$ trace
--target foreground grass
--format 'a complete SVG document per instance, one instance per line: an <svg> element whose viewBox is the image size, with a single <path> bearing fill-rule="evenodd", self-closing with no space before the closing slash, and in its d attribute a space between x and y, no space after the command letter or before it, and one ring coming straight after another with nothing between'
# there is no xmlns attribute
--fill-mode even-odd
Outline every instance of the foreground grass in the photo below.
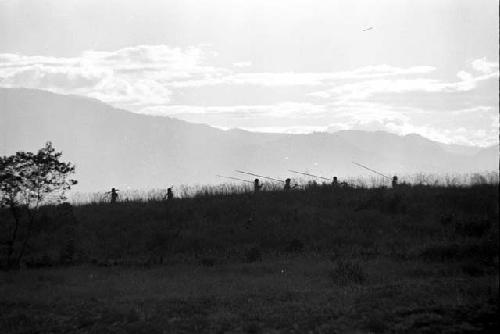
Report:
<svg viewBox="0 0 500 334"><path fill-rule="evenodd" d="M293 333L367 333L406 332L433 333L492 332L497 327L499 230L498 184L464 187L402 186L395 189L379 188L365 189L320 187L288 193L279 191L250 194L206 193L193 198L168 201L124 202L114 204L96 203L72 207L42 207L21 271L0 272L0 333L224 333ZM9 212L0 211L2 222L9 222Z"/></svg>
<svg viewBox="0 0 500 334"><path fill-rule="evenodd" d="M397 261L385 258L337 260L311 254L298 256L271 258L258 263L216 265L211 267L188 265L155 266L148 269L120 266L107 268L92 266L30 270L0 274L0 333L68 333L133 333L232 332L245 333L274 332L311 332L321 333L344 332L366 333L397 332L483 332L497 328L496 313L498 309L498 276L495 271L477 276L466 273L460 265L423 262L419 260ZM352 264L339 266L339 261Z"/></svg>

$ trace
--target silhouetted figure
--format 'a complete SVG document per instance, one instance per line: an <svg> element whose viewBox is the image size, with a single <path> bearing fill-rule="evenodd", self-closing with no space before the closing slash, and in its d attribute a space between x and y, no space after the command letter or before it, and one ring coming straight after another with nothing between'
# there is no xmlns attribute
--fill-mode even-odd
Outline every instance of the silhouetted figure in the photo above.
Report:
<svg viewBox="0 0 500 334"><path fill-rule="evenodd" d="M291 180L292 179L288 178L285 180L284 191L290 191L291 187Z"/></svg>
<svg viewBox="0 0 500 334"><path fill-rule="evenodd" d="M107 192L108 195L109 193L111 197L110 200L111 203L116 203L116 202L118 198L118 193L116 193L120 190L113 188L112 188L110 192Z"/></svg>
<svg viewBox="0 0 500 334"><path fill-rule="evenodd" d="M172 188L168 188L167 191L167 200L172 200L174 196L173 193Z"/></svg>
<svg viewBox="0 0 500 334"><path fill-rule="evenodd" d="M397 187L398 183L398 179L397 176L394 176L392 179L392 188L393 188Z"/></svg>
<svg viewBox="0 0 500 334"><path fill-rule="evenodd" d="M333 177L332 186L334 187L338 187L338 179L335 175L335 177Z"/></svg>
<svg viewBox="0 0 500 334"><path fill-rule="evenodd" d="M261 186L259 179L256 178L254 181L254 191L255 193L260 192L258 191L262 188L262 184Z"/></svg>

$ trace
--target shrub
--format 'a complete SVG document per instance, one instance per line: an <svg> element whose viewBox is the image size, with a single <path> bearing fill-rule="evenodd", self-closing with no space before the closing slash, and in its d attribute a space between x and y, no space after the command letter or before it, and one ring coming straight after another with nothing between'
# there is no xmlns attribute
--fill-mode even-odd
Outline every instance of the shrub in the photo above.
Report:
<svg viewBox="0 0 500 334"><path fill-rule="evenodd" d="M14 155L8 156L0 156L0 208L8 208L12 215L11 224L0 220L0 228L14 231L6 239L7 251L7 267L19 267L30 243L30 238L37 222L42 223L47 223L46 215L36 219L42 205L51 202L60 202L65 199L65 192L78 182L68 178L74 172L75 166L70 163L66 163L59 161L63 153L55 151L51 142L47 142L45 146L36 153L28 152L18 152Z"/></svg>
<svg viewBox="0 0 500 334"><path fill-rule="evenodd" d="M469 276L476 277L482 276L486 274L486 271L484 267L477 263L472 261L469 261L461 265L461 268L462 272Z"/></svg>
<svg viewBox="0 0 500 334"><path fill-rule="evenodd" d="M426 247L421 251L420 256L422 259L430 261L459 261L467 259L473 259L485 264L492 264L495 257L498 257L498 241L493 239L485 239L478 243L459 243L437 244L431 245Z"/></svg>
<svg viewBox="0 0 500 334"><path fill-rule="evenodd" d="M330 277L336 285L361 284L366 281L366 275L359 263L354 262L345 260L340 260L335 263L334 267L329 273Z"/></svg>
<svg viewBox="0 0 500 334"><path fill-rule="evenodd" d="M75 250L75 244L73 239L67 239L65 243L61 251L60 250L59 262L60 264L67 265L72 264L74 260Z"/></svg>
<svg viewBox="0 0 500 334"><path fill-rule="evenodd" d="M293 239L287 246L285 250L285 251L290 252L302 252L304 248L304 246L303 242L297 239Z"/></svg>
<svg viewBox="0 0 500 334"><path fill-rule="evenodd" d="M482 218L475 218L477 219L472 219L459 221L455 223L455 233L463 236L476 237L480 237L486 233L491 227L491 223L490 220Z"/></svg>
<svg viewBox="0 0 500 334"><path fill-rule="evenodd" d="M253 248L248 249L245 253L246 262L252 263L253 262L262 261L262 255L260 249L256 247L251 247Z"/></svg>
<svg viewBox="0 0 500 334"><path fill-rule="evenodd" d="M210 267L214 266L216 263L216 262L215 258L209 257L203 257L200 262L203 266Z"/></svg>
<svg viewBox="0 0 500 334"><path fill-rule="evenodd" d="M393 194L391 194L386 200L383 206L383 212L390 213L390 214L405 213L407 209L406 210L406 205L403 198L401 194L397 193Z"/></svg>

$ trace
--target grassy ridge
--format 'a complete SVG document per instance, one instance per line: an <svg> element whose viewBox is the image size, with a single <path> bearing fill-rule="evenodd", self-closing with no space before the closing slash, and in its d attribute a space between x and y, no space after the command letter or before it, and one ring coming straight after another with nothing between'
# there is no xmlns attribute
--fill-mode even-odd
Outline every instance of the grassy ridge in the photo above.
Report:
<svg viewBox="0 0 500 334"><path fill-rule="evenodd" d="M380 188L367 189L318 187L304 191L285 193L279 191L237 194L201 194L192 198L167 201L97 203L72 207L44 207L40 212L38 227L27 262L47 261L56 265L61 259L76 263L97 262L170 261L211 256L218 262L245 260L245 252L253 248L264 254L279 254L292 251L299 251L346 256L379 255L402 258L420 256L432 257L432 249L457 247L455 254L481 252L498 251L497 233L498 229L498 189L496 185L478 185L469 187L402 186L396 189ZM479 248L473 252L466 251L472 244ZM493 255L479 254L488 258Z"/></svg>
<svg viewBox="0 0 500 334"><path fill-rule="evenodd" d="M26 262L27 267L56 266L0 274L0 328L3 333L37 330L44 332L137 332L152 333L175 332L234 332L247 333L270 332L478 332L491 330L498 325L498 185L485 184L464 187L402 186L395 189L381 188L345 188L313 187L305 191L248 193L206 192L192 198L158 201L98 203L68 207L43 207Z"/></svg>

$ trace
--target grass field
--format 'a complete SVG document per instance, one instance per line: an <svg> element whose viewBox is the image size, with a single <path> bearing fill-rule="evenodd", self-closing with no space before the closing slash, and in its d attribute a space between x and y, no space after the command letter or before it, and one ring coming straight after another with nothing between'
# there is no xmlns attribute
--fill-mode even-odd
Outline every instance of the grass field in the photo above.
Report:
<svg viewBox="0 0 500 334"><path fill-rule="evenodd" d="M48 206L42 209L29 251L20 270L0 272L0 333L186 333L190 332L231 333L384 333L388 332L431 333L493 332L498 326L498 183L462 187L446 186L402 186L396 189L378 188L368 189L319 187L305 191L252 194L209 193L168 202L156 201L130 202L112 204L96 203L67 208ZM0 216L7 222L8 214L4 211Z"/></svg>

